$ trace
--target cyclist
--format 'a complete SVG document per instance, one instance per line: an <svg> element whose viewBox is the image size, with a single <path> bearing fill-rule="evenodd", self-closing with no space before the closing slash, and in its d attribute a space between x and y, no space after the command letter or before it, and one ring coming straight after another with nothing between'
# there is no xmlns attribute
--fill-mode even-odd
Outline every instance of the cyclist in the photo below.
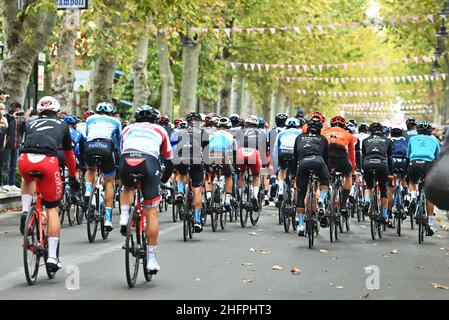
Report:
<svg viewBox="0 0 449 320"><path fill-rule="evenodd" d="M208 208L210 204L212 193L212 182L214 178L211 169L213 165L222 165L222 172L225 177L225 199L224 204L226 209L230 211L231 210L232 188L232 153L234 146L234 140L233 135L229 131L231 123L228 117L223 117L219 119L217 130L210 135L209 144L209 164L206 166L208 170L207 170L205 187L206 191L206 198L209 203Z"/></svg>
<svg viewBox="0 0 449 320"><path fill-rule="evenodd" d="M433 162L439 157L440 147L438 140L432 135L432 125L426 121L420 121L417 126L417 135L410 138L407 151L407 157L409 160L408 176L409 182L409 187L411 198L411 203L415 204L417 200L417 186L419 179L424 177L430 169ZM428 208L429 224L425 235L432 236L435 230L434 225L434 205L428 201L427 208Z"/></svg>
<svg viewBox="0 0 449 320"><path fill-rule="evenodd" d="M48 268L54 272L58 270L62 267L60 262L57 257L57 250L59 241L60 229L60 222L58 214L58 207L63 195L63 187L59 169L58 152L58 147L61 146L64 151L65 160L69 173L69 180L70 186L74 191L78 191L80 186L77 180L76 162L72 146L71 138L69 129L66 123L58 118L58 114L60 111L60 104L56 99L50 96L46 96L41 98L37 105L38 118L30 122L26 129L23 141L23 147L20 151L18 166L23 178L22 193L22 203L23 213L20 220L20 230L23 235L24 232L26 215L30 211L32 203L32 199L35 192L35 186L34 179L27 174L33 171L37 171L43 173L40 179L42 188L40 190L46 210L47 215L48 233L48 258L46 262Z"/></svg>
<svg viewBox="0 0 449 320"><path fill-rule="evenodd" d="M120 174L123 187L121 194L121 213L120 218L121 234L126 235L126 229L129 218L129 212L133 196L133 183L132 174L139 174L143 175L141 187L142 194L144 199L143 204L143 210L146 216L147 221L146 230L148 244L147 249L147 271L155 273L161 270L156 258L159 228L158 223L158 208L160 200L159 183L166 184L173 170L173 153L167 132L157 123L160 117L159 111L152 107L147 105L142 105L135 113L135 117L136 123L127 126L123 132L121 141ZM161 178L159 174L160 171L159 156L162 155L165 165L165 170Z"/></svg>
<svg viewBox="0 0 449 320"><path fill-rule="evenodd" d="M251 114L244 122L245 127L241 134L237 138L237 146L236 163L239 170L239 175L238 184L239 194L242 195L243 191L243 185L245 181L245 176L247 169L251 169L253 177L252 183L253 187L253 193L251 199L252 206L254 211L259 211L259 205L257 197L259 192L261 163L266 160L265 157L261 160L261 153L265 156L267 147L265 135L257 130L258 124L258 118Z"/></svg>
<svg viewBox="0 0 449 320"><path fill-rule="evenodd" d="M273 157L274 144L276 143L277 136L280 132L284 130L286 121L289 117L284 113L278 113L275 117L275 127L272 127L269 133L268 143L270 153L271 153L270 157L271 157L270 161L274 167L278 167L275 162L276 161ZM277 191L278 188L277 183L277 173L275 173L271 176L270 183L270 192L269 202L274 200L277 206L277 200L275 200Z"/></svg>
<svg viewBox="0 0 449 320"><path fill-rule="evenodd" d="M346 120L340 116L336 116L331 119L331 128L325 129L321 133L328 139L329 145L329 152L330 168L334 168L336 172L340 172L344 175L343 194L341 201L341 214L347 217L348 213L346 203L349 196L352 185L352 174L355 170L356 166L355 159L355 146L357 139L355 136L349 133L344 129L346 125Z"/></svg>
<svg viewBox="0 0 449 320"><path fill-rule="evenodd" d="M291 118L293 117L287 119L286 124L286 129L278 134L273 150L274 156L278 165L278 197L279 201L282 201L285 185L286 174L288 163L293 161L294 153L295 142L297 137L303 132L299 129L300 121L296 118Z"/></svg>
<svg viewBox="0 0 449 320"><path fill-rule="evenodd" d="M260 132L261 132L265 135L267 143L269 142L269 133L270 133L268 124L264 118L260 116L259 121L258 128ZM264 191L264 199L265 205L269 205L268 188L269 190L269 175L265 174L262 177L262 184ZM270 168L270 162L268 162L262 164L262 167L267 173ZM267 155L266 153L267 158L270 158L270 150L267 150Z"/></svg>
<svg viewBox="0 0 449 320"><path fill-rule="evenodd" d="M120 144L122 128L121 122L117 118L112 116L113 110L113 106L107 102L99 102L96 108L96 114L91 116L87 120L87 141L85 147L85 161L87 166L84 205L86 211L93 188L93 183L96 177L96 163L93 155L101 155L101 165L100 169L103 173L105 188L105 229L109 232L113 230L112 223L112 208L114 193L114 185L116 166L116 151Z"/></svg>
<svg viewBox="0 0 449 320"><path fill-rule="evenodd" d="M358 148L356 146L356 150L358 150L358 152L356 152L356 166L359 171L361 171L362 167L362 162L361 149L364 139L368 137L369 135L369 128L368 124L362 122L358 128L358 134L356 134L356 136L358 140L357 144L359 145Z"/></svg>
<svg viewBox="0 0 449 320"><path fill-rule="evenodd" d="M406 131L405 136L408 142L410 139L410 138L418 134L417 129L417 124L415 119L413 118L408 118L406 121L407 133Z"/></svg>
<svg viewBox="0 0 449 320"><path fill-rule="evenodd" d="M81 132L78 131L77 128L78 119L72 115L67 115L69 116L64 117L64 121L68 124L71 136L76 158L77 158L80 164L84 164L84 146L86 139Z"/></svg>
<svg viewBox="0 0 449 320"><path fill-rule="evenodd" d="M383 134L383 126L379 123L372 123L369 128L371 135L363 141L362 148L363 165L364 177L367 187L364 194L365 201L364 206L364 211L368 212L369 205L371 200L371 191L374 186L374 178L373 171L375 171L376 177L380 191L382 212L381 211L381 216L384 222L388 222L388 204L387 183L388 177L392 167L391 157L392 155L392 141Z"/></svg>
<svg viewBox="0 0 449 320"><path fill-rule="evenodd" d="M177 129L179 124L179 123L184 121L184 119L180 118L176 118L174 121L174 129Z"/></svg>
<svg viewBox="0 0 449 320"><path fill-rule="evenodd" d="M322 122L323 126L322 130L327 130L328 128L329 127L325 124L326 118L323 112L316 111L311 114L310 119L314 119L316 118L320 120ZM302 128L302 132L305 133L307 132L307 122Z"/></svg>
<svg viewBox="0 0 449 320"><path fill-rule="evenodd" d="M166 131L169 137L170 137L173 132L173 129L170 123L170 119L168 115L162 115L160 118L159 123Z"/></svg>
<svg viewBox="0 0 449 320"><path fill-rule="evenodd" d="M320 184L320 197L318 202L320 219L320 223L322 227L326 227L327 223L323 217L324 212L323 205L326 198L329 187L329 176L328 163L329 165L328 143L327 139L321 133L323 124L319 118L312 118L307 124L307 132L297 136L294 146L293 170L296 172L297 192L297 201L296 218L298 225L298 236L304 236L305 232L304 218L305 206L304 200L306 195L308 182L309 173L313 172L318 176Z"/></svg>
<svg viewBox="0 0 449 320"><path fill-rule="evenodd" d="M178 188L176 198L177 203L183 203L184 199L185 184L188 183L187 174L189 174L192 183L193 199L193 203L195 214L194 230L198 233L203 230L201 221L202 198L201 194L204 178L204 171L202 163L202 151L208 144L209 140L207 134L201 128L202 119L200 114L196 112L190 112L186 118L188 124L188 128L180 132L176 146L176 151L174 161L176 168L180 176L177 184Z"/></svg>

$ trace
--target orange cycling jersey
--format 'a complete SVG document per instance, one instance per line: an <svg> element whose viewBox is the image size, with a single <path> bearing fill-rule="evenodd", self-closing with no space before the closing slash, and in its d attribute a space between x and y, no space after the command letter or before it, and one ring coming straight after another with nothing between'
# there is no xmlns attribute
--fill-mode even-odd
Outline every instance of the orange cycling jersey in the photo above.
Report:
<svg viewBox="0 0 449 320"><path fill-rule="evenodd" d="M321 134L325 136L328 140L329 144L329 148L332 149L333 146L339 148L343 147L347 152L354 171L356 167L355 154L355 145L357 142L357 138L353 135L342 128L338 127L332 127L322 130Z"/></svg>

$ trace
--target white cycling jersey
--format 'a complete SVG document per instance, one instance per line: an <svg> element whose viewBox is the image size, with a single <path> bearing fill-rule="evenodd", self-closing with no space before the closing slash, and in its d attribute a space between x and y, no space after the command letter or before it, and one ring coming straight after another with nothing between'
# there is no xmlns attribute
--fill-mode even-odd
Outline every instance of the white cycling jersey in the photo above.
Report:
<svg viewBox="0 0 449 320"><path fill-rule="evenodd" d="M173 152L167 132L161 125L144 122L142 123L136 123L125 127L122 135L121 146L121 154L137 152L159 158L160 153L166 161L173 159Z"/></svg>
<svg viewBox="0 0 449 320"><path fill-rule="evenodd" d="M95 139L101 139L112 140L117 146L119 142L121 135L121 130L122 126L120 120L111 116L98 114L94 114L87 119L86 124L87 128L86 133L87 142L91 141Z"/></svg>

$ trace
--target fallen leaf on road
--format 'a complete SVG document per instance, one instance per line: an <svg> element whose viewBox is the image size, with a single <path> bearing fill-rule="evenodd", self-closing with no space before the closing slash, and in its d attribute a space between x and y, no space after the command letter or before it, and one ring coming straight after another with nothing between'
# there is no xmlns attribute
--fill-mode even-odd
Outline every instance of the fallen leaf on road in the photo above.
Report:
<svg viewBox="0 0 449 320"><path fill-rule="evenodd" d="M272 270L283 270L283 267L282 267L278 265L274 265L272 268Z"/></svg>
<svg viewBox="0 0 449 320"><path fill-rule="evenodd" d="M255 232L250 232L249 235L259 235Z"/></svg>
<svg viewBox="0 0 449 320"><path fill-rule="evenodd" d="M443 285L436 283L432 283L432 287L436 289L443 289L448 290L449 288L448 286Z"/></svg>
<svg viewBox="0 0 449 320"><path fill-rule="evenodd" d="M338 285L334 287L338 289L343 289L344 287L345 286L341 286Z"/></svg>
<svg viewBox="0 0 449 320"><path fill-rule="evenodd" d="M337 257L332 257L331 260L335 260L334 261L338 259Z"/></svg>
<svg viewBox="0 0 449 320"><path fill-rule="evenodd" d="M201 279L199 278L194 279L197 281L201 281Z"/></svg>
<svg viewBox="0 0 449 320"><path fill-rule="evenodd" d="M295 267L294 266L291 270L292 275L293 274L297 274L301 273L301 270L299 268Z"/></svg>
<svg viewBox="0 0 449 320"><path fill-rule="evenodd" d="M273 290L269 288L270 289L265 290L268 292L271 292Z"/></svg>
<svg viewBox="0 0 449 320"><path fill-rule="evenodd" d="M252 248L250 248L250 252L256 252L256 249Z"/></svg>
<svg viewBox="0 0 449 320"><path fill-rule="evenodd" d="M253 281L253 279L243 279L242 282L247 283L252 283Z"/></svg>
<svg viewBox="0 0 449 320"><path fill-rule="evenodd" d="M233 263L229 261L228 260L227 264L230 265Z"/></svg>
<svg viewBox="0 0 449 320"><path fill-rule="evenodd" d="M445 251L449 251L449 248L445 248L443 247L441 248L440 249L440 250Z"/></svg>
<svg viewBox="0 0 449 320"><path fill-rule="evenodd" d="M383 257L388 258L390 256L386 255L383 255Z"/></svg>
<svg viewBox="0 0 449 320"><path fill-rule="evenodd" d="M391 251L390 252L390 253L395 254L399 253L398 252L398 251L399 250L395 249Z"/></svg>
<svg viewBox="0 0 449 320"><path fill-rule="evenodd" d="M371 293L368 293L363 296L361 296L361 299L367 299L370 294Z"/></svg>
<svg viewBox="0 0 449 320"><path fill-rule="evenodd" d="M425 268L422 266L418 266L414 268L422 270Z"/></svg>
<svg viewBox="0 0 449 320"><path fill-rule="evenodd" d="M265 255L266 254L271 254L271 252L269 251L265 251L260 249L259 251L260 253Z"/></svg>
<svg viewBox="0 0 449 320"><path fill-rule="evenodd" d="M243 266L251 266L254 264L252 263L242 263Z"/></svg>
<svg viewBox="0 0 449 320"><path fill-rule="evenodd" d="M322 249L318 250L322 253L326 253L329 251Z"/></svg>
<svg viewBox="0 0 449 320"><path fill-rule="evenodd" d="M367 227L363 225L360 227L366 229Z"/></svg>

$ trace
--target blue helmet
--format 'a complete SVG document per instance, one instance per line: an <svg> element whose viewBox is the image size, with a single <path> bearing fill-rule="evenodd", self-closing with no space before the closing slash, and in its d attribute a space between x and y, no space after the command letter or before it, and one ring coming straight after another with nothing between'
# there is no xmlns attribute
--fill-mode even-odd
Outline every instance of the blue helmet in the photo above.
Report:
<svg viewBox="0 0 449 320"><path fill-rule="evenodd" d="M76 125L78 121L78 120L75 116L71 115L68 115L64 117L64 122L66 122L68 124L72 125Z"/></svg>
<svg viewBox="0 0 449 320"><path fill-rule="evenodd" d="M258 127L260 128L264 128L264 127L266 123L265 119L261 117L260 117L258 121L259 121L258 123Z"/></svg>

